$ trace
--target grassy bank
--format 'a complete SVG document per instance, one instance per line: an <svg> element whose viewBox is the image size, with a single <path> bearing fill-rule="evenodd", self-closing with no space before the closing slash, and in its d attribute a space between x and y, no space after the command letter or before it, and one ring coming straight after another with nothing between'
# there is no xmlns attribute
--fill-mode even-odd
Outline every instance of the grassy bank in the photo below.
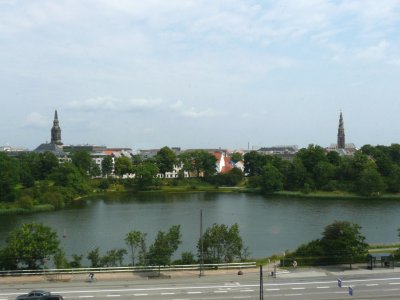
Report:
<svg viewBox="0 0 400 300"><path fill-rule="evenodd" d="M385 194L380 196L372 197L359 196L359 195L351 193L338 191L328 192L320 191L305 193L298 191L280 191L273 194L273 195L282 197L293 198L297 198L320 199L339 199L348 200L355 199L353 200L366 199L387 199L400 200L400 194Z"/></svg>

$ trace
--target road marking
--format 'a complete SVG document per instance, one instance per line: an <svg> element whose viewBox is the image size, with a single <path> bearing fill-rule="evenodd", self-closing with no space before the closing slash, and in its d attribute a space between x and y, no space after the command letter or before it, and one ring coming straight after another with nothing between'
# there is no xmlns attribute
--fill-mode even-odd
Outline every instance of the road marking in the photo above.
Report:
<svg viewBox="0 0 400 300"><path fill-rule="evenodd" d="M240 290L240 292L254 292L254 290L248 290L250 289L246 290Z"/></svg>
<svg viewBox="0 0 400 300"><path fill-rule="evenodd" d="M161 295L173 295L176 293L168 292L166 293L161 293Z"/></svg>
<svg viewBox="0 0 400 300"><path fill-rule="evenodd" d="M122 295L108 295L105 297L120 297Z"/></svg>
<svg viewBox="0 0 400 300"><path fill-rule="evenodd" d="M389 283L389 285L400 285L400 282L392 282L394 283Z"/></svg>
<svg viewBox="0 0 400 300"><path fill-rule="evenodd" d="M331 287L328 286L321 286L317 287L317 289L326 289Z"/></svg>
<svg viewBox="0 0 400 300"><path fill-rule="evenodd" d="M148 294L134 294L134 296L148 296Z"/></svg>
<svg viewBox="0 0 400 300"><path fill-rule="evenodd" d="M400 289L385 289L382 291L397 291Z"/></svg>
<svg viewBox="0 0 400 300"><path fill-rule="evenodd" d="M367 284L365 285L370 287L371 286L378 286L380 284Z"/></svg>
<svg viewBox="0 0 400 300"><path fill-rule="evenodd" d="M232 298L236 299L247 299L252 297L250 296L237 296Z"/></svg>
<svg viewBox="0 0 400 300"><path fill-rule="evenodd" d="M79 296L79 298L92 298L95 296L89 295L87 296Z"/></svg>
<svg viewBox="0 0 400 300"><path fill-rule="evenodd" d="M296 287L298 288L295 287L290 289L295 290L303 290L306 288L302 287Z"/></svg>
<svg viewBox="0 0 400 300"><path fill-rule="evenodd" d="M216 290L218 291L214 291L214 293L227 293L227 291L225 290Z"/></svg>
<svg viewBox="0 0 400 300"><path fill-rule="evenodd" d="M280 289L278 288L274 288L276 289L265 289L268 291L280 291Z"/></svg>
<svg viewBox="0 0 400 300"><path fill-rule="evenodd" d="M202 294L202 292L198 291L195 291L191 292L187 292L187 294Z"/></svg>
<svg viewBox="0 0 400 300"><path fill-rule="evenodd" d="M304 294L299 293L297 294L285 294L285 296L301 296Z"/></svg>

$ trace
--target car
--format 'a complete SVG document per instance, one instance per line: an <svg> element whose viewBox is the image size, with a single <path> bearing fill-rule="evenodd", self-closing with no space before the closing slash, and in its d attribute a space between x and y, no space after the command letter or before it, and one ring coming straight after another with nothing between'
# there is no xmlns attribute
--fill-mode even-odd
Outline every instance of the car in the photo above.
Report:
<svg viewBox="0 0 400 300"><path fill-rule="evenodd" d="M31 292L27 294L20 295L15 299L18 300L63 300L63 297L60 295L54 295L49 292L41 290L32 290Z"/></svg>

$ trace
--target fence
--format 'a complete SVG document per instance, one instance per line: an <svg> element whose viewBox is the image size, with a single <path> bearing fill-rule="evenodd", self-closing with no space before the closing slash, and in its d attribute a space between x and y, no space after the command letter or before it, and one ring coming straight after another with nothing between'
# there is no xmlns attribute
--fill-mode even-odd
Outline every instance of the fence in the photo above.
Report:
<svg viewBox="0 0 400 300"><path fill-rule="evenodd" d="M130 272L139 273L143 272L178 271L194 271L207 270L230 269L241 269L252 268L256 267L256 262L245 262L243 263L236 263L214 264L205 264L201 265L197 264L189 265L181 265L159 266L147 266L125 267L113 267L91 268L81 268L59 269L51 269L29 270L12 270L0 271L0 276L11 276L34 275L50 275L73 274L78 274L94 272L97 273L107 273Z"/></svg>

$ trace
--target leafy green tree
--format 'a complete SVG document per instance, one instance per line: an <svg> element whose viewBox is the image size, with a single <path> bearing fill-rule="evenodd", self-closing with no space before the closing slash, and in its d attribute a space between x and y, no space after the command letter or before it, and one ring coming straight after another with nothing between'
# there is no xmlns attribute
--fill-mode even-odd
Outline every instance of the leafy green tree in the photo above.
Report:
<svg viewBox="0 0 400 300"><path fill-rule="evenodd" d="M176 164L177 160L176 153L172 150L169 147L165 146L158 151L156 155L156 163L160 173L164 174L167 172L172 172L175 164Z"/></svg>
<svg viewBox="0 0 400 300"><path fill-rule="evenodd" d="M108 251L107 251L106 255L101 258L100 261L101 266L108 267L122 266L123 262L123 258L126 253L127 253L126 249L112 249Z"/></svg>
<svg viewBox="0 0 400 300"><path fill-rule="evenodd" d="M90 168L89 175L92 177L97 177L101 176L101 170L98 164L96 164L96 162L92 160Z"/></svg>
<svg viewBox="0 0 400 300"><path fill-rule="evenodd" d="M329 163L337 167L340 165L341 159L341 158L338 152L334 151L331 151L326 154Z"/></svg>
<svg viewBox="0 0 400 300"><path fill-rule="evenodd" d="M113 158L110 156L108 155L104 157L101 163L101 167L102 175L106 177L112 174L113 168Z"/></svg>
<svg viewBox="0 0 400 300"><path fill-rule="evenodd" d="M19 181L19 173L17 161L13 158L9 157L4 153L0 152L0 201L13 201L15 198L15 189L16 185Z"/></svg>
<svg viewBox="0 0 400 300"><path fill-rule="evenodd" d="M216 172L216 157L212 154L206 151L202 150L197 150L192 152L193 164L194 169L197 173L198 178L202 172L204 177L209 177L215 174Z"/></svg>
<svg viewBox="0 0 400 300"><path fill-rule="evenodd" d="M71 158L72 162L82 173L86 175L90 174L90 172L92 165L92 158L89 152L84 150L80 150L72 153Z"/></svg>
<svg viewBox="0 0 400 300"><path fill-rule="evenodd" d="M171 262L171 258L174 253L178 248L181 243L180 225L175 225L170 228L168 232L166 233L160 230L157 235L155 240L153 244L149 247L148 258L150 265L169 265Z"/></svg>
<svg viewBox="0 0 400 300"><path fill-rule="evenodd" d="M88 252L87 257L87 258L91 263L91 267L96 268L101 266L101 257L99 247L96 247L96 248Z"/></svg>
<svg viewBox="0 0 400 300"><path fill-rule="evenodd" d="M366 196L379 196L383 192L384 192L386 187L383 178L379 173L371 162L370 166L366 167L361 173L359 177L356 182L356 192L361 195Z"/></svg>
<svg viewBox="0 0 400 300"><path fill-rule="evenodd" d="M130 249L131 253L132 262L132 266L135 266L135 259L140 252L141 248L143 250L142 245L145 245L145 242L147 234L142 232L133 230L128 233L125 238L125 242Z"/></svg>
<svg viewBox="0 0 400 300"><path fill-rule="evenodd" d="M132 168L133 168L131 159L127 157L119 157L115 159L115 174L119 176L123 176L123 175L132 173Z"/></svg>
<svg viewBox="0 0 400 300"><path fill-rule="evenodd" d="M324 231L322 235L321 244L323 251L324 255L333 257L337 257L344 260L350 261L350 268L351 266L351 262L353 257L361 256L367 254L368 250L368 245L365 241L365 237L360 233L361 226L357 224L346 221L335 221L335 222L325 227Z"/></svg>
<svg viewBox="0 0 400 300"><path fill-rule="evenodd" d="M38 169L37 175L37 179L41 180L46 179L46 177L50 174L59 166L59 162L58 159L53 153L49 152L39 153L39 158L38 165L37 169Z"/></svg>
<svg viewBox="0 0 400 300"><path fill-rule="evenodd" d="M289 190L299 190L303 188L305 183L309 183L309 174L308 174L306 169L303 164L302 160L295 157L292 162L287 169L285 173L285 188Z"/></svg>
<svg viewBox="0 0 400 300"><path fill-rule="evenodd" d="M277 191L279 191L283 189L284 178L280 171L275 167L272 164L268 163L268 164L264 166L261 172L260 180L261 188L265 193L271 193Z"/></svg>
<svg viewBox="0 0 400 300"><path fill-rule="evenodd" d="M197 245L198 252L198 256L201 257L201 253L203 250L203 257L205 263L210 263L233 262L235 258L240 258L242 254L243 246L243 242L241 237L239 233L239 227L237 223L234 224L230 227L226 225L222 224L218 224L214 223L211 227L207 228L203 235L202 240L200 238ZM201 246L203 243L203 247Z"/></svg>
<svg viewBox="0 0 400 300"><path fill-rule="evenodd" d="M45 259L47 259L59 252L59 240L56 232L49 227L36 223L26 223L10 232L7 238L7 252L13 255L12 259L16 262L17 265L26 266L30 269L38 269Z"/></svg>
<svg viewBox="0 0 400 300"><path fill-rule="evenodd" d="M69 264L71 268L80 268L82 267L82 263L83 255L81 255L73 254L72 256L72 260Z"/></svg>
<svg viewBox="0 0 400 300"><path fill-rule="evenodd" d="M24 209L30 209L34 206L32 197L28 195L22 195L17 199L16 204L17 206Z"/></svg>
<svg viewBox="0 0 400 300"><path fill-rule="evenodd" d="M84 194L88 191L89 187L88 180L87 176L83 174L76 166L68 162L65 162L58 167L50 176L52 180L54 180L55 185L65 187L70 187L74 189L78 194Z"/></svg>
<svg viewBox="0 0 400 300"><path fill-rule="evenodd" d="M141 190L146 189L155 184L156 180L156 177L159 171L157 166L150 162L146 161L141 164L134 167L135 179L136 184L138 189Z"/></svg>
<svg viewBox="0 0 400 300"><path fill-rule="evenodd" d="M56 267L56 268L60 269L69 268L70 266L70 265L67 259L64 251L60 249L55 253L54 258L54 263Z"/></svg>
<svg viewBox="0 0 400 300"><path fill-rule="evenodd" d="M231 162L232 160L235 164L236 163L240 161L243 160L243 156L242 154L238 152L234 152L233 154L232 152L231 158Z"/></svg>
<svg viewBox="0 0 400 300"><path fill-rule="evenodd" d="M244 158L244 172L249 176L257 176L261 175L262 171L262 169L264 166L266 162L266 156L263 154L261 154L256 151L253 151L246 153L243 158Z"/></svg>

